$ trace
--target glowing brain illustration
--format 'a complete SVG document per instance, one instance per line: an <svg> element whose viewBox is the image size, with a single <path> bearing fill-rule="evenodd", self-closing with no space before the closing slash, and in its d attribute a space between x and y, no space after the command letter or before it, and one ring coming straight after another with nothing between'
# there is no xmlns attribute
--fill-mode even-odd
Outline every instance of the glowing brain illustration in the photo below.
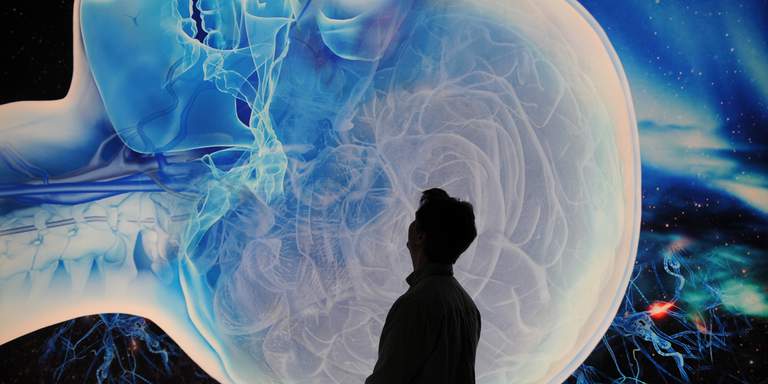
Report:
<svg viewBox="0 0 768 384"><path fill-rule="evenodd" d="M166 331L205 371L224 383L359 383L372 371L380 332L390 304L408 288L403 278L412 270L405 243L420 191L437 186L474 204L479 237L455 265L455 276L475 300L483 319L476 369L479 384L561 382L583 361L610 324L628 282L637 245L640 196L638 144L631 99L621 65L602 30L581 6L571 1L397 1L393 0L279 1L121 1L83 0L76 13L75 74L69 96L56 104L13 103L0 106L3 151L0 235L0 300L0 343L68 318L99 312L125 312L150 318Z"/></svg>

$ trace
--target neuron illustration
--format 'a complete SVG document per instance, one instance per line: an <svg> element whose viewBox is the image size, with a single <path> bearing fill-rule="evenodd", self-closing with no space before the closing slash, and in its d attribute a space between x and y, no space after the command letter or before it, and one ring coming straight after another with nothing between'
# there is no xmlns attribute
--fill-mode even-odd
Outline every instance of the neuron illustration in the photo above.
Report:
<svg viewBox="0 0 768 384"><path fill-rule="evenodd" d="M48 325L87 315L121 312L151 319L212 377L224 383L360 383L375 364L378 339L389 305L407 288L404 279L411 267L406 250L407 229L421 190L438 186L475 204L479 237L455 266L456 277L477 302L484 321L476 364L479 383L561 382L579 366L610 325L628 285L637 247L640 215L639 156L634 114L623 69L601 28L581 6L571 1L231 0L83 0L74 3L74 80L63 100L15 102L0 108L0 344ZM135 337L148 343L156 336L137 330ZM100 322L129 327L104 314Z"/></svg>
<svg viewBox="0 0 768 384"><path fill-rule="evenodd" d="M574 383L647 383L661 381L677 383L701 382L702 378L695 374L711 370L718 362L715 351L733 351L733 337L745 337L754 329L749 315L761 315L766 306L753 283L743 276L750 261L745 255L750 251L738 246L733 247L723 246L713 248L706 244L701 244L686 236L677 234L658 235L644 232L641 240L635 270L619 310L601 344L594 348L608 353L613 368L612 372L603 371L585 363L573 373ZM648 376L659 378L649 380Z"/></svg>

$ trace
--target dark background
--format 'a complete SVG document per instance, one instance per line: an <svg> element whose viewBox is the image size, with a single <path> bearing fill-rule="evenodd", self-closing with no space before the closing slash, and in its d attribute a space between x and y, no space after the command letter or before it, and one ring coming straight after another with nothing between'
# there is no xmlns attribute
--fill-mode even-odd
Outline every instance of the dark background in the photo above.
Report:
<svg viewBox="0 0 768 384"><path fill-rule="evenodd" d="M768 181L766 155L768 119L768 1L591 1L581 2L596 18L612 42L627 73L637 113L643 165L643 216L636 268L627 295L610 330L569 382L726 383L768 383L768 264L765 247L768 224ZM212 382L156 325L128 316L88 316L40 330L0 346L1 383L95 382L107 348L119 356L104 371L105 382ZM61 99L66 93L72 72L72 1L3 3L0 13L5 32L3 42L4 64L0 70L0 104L20 100ZM653 337L641 332L625 320L645 315L654 302L673 302L669 312L653 318ZM664 269L664 261L676 260L687 283L679 290L676 279ZM671 348L660 351L681 353L682 373L673 358L656 350L653 339L671 341ZM154 341L168 355L167 361L146 346Z"/></svg>

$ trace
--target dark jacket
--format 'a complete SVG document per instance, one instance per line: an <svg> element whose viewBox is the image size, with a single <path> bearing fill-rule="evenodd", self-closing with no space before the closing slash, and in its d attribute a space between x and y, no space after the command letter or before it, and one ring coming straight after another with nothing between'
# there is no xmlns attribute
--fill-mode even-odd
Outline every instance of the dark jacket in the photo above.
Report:
<svg viewBox="0 0 768 384"><path fill-rule="evenodd" d="M453 276L453 269L451 264L429 263L405 278L411 288L394 302L388 314L379 340L378 360L371 375L366 379L365 384L398 384L421 383L460 384L475 383L475 357L481 329L481 316L474 302Z"/></svg>

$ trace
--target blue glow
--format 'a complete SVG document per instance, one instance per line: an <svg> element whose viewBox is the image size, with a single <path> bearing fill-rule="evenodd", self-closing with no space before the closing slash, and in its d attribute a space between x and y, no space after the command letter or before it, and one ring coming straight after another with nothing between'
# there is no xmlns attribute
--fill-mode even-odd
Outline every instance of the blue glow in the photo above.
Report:
<svg viewBox="0 0 768 384"><path fill-rule="evenodd" d="M564 379L586 356L609 325L628 282L636 250L640 216L639 156L634 114L622 67L599 26L576 4L555 0L526 3L371 1L83 1L76 11L75 72L71 93L58 104L39 104L34 112L21 103L0 107L8 156L0 169L2 205L2 310L11 314L0 320L3 341L63 319L102 312L121 312L153 319L199 365L221 382L359 382L373 367L378 336L389 306L402 291L411 265L405 248L407 228L421 190L439 186L475 205L479 239L456 266L456 276L478 304L484 320L477 370L482 383L506 382L511 375L532 382ZM116 361L117 350L105 339L96 373L100 381ZM69 151L78 162L60 165Z"/></svg>
<svg viewBox="0 0 768 384"><path fill-rule="evenodd" d="M721 287L732 278L732 272L717 274L718 268L712 264L723 263L722 258L699 254L708 245L693 243L683 236L663 236L644 234L646 247L638 257L638 263L628 290L621 307L602 343L596 348L595 353L609 353L616 372L603 372L587 364L582 365L572 376L577 383L612 382L627 382L646 383L649 377L657 377L674 382L691 382L690 376L695 370L710 369L718 362L712 360L713 350L730 351L729 339L734 336L748 334L752 328L749 318L738 312L728 316L719 309L729 305L719 293ZM656 318L651 308L656 297L672 304L669 310Z"/></svg>
<svg viewBox="0 0 768 384"><path fill-rule="evenodd" d="M73 364L83 360L92 362L85 377L95 377L98 383L117 381L127 383L146 383L152 380L143 376L137 369L139 362L150 365L155 370L164 370L166 375L170 373L169 356L178 353L166 335L156 334L149 329L144 319L136 317L116 314L104 314L90 317L92 321L88 329L75 338L71 336L73 328L78 320L70 320L60 326L52 337L47 340L45 350L41 358L44 363L53 360L59 363L54 371L53 378L56 382L60 381ZM152 360L161 362L162 366L154 366ZM151 360L148 354L155 355Z"/></svg>
<svg viewBox="0 0 768 384"><path fill-rule="evenodd" d="M627 1L618 6L609 2L580 0L606 30L624 65L632 91L638 120L643 164L643 225L636 268L625 301L635 305L622 304L614 326L573 378L580 383L595 382L686 382L718 382L722 381L759 382L764 378L765 354L761 338L766 316L764 239L768 194L765 154L766 140L766 68L763 63L768 52L764 1L717 2ZM682 373L677 357L659 355L650 340L645 340L622 320L626 317L642 317L649 304L657 300L674 301L675 305L665 319L654 319L650 330L670 340L670 348L682 357ZM687 244L672 260L664 248L683 238Z"/></svg>

